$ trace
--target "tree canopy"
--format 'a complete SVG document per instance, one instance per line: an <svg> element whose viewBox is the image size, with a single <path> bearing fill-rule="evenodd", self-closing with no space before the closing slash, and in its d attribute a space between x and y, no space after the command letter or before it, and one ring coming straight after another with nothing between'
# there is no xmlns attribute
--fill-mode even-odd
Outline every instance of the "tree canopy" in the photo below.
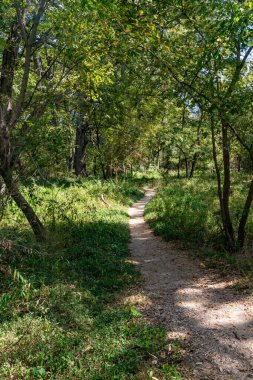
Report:
<svg viewBox="0 0 253 380"><path fill-rule="evenodd" d="M24 212L38 238L43 239L44 228L34 211L19 191L18 181L28 176L50 177L67 175L108 177L142 168L154 167L177 170L179 178L183 167L187 177L192 178L196 168L206 169L215 168L221 217L228 248L234 250L244 245L245 230L253 195L253 181L249 179L249 191L242 208L238 226L233 224L230 211L231 173L235 167L251 172L253 162L252 107L253 1L191 0L157 1L153 0L75 1L68 0L58 1L37 0L25 1L3 0L1 4L0 41L1 68L0 91L0 174L8 190L16 203Z"/></svg>

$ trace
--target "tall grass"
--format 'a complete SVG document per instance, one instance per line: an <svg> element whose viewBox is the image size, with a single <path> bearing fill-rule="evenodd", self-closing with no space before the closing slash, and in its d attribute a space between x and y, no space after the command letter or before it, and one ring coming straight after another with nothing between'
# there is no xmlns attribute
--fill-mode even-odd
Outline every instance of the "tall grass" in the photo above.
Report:
<svg viewBox="0 0 253 380"><path fill-rule="evenodd" d="M146 206L145 213L145 218L154 230L156 234L161 235L168 240L177 240L196 254L201 256L205 261L207 266L218 268L221 271L226 275L233 273L239 275L237 285L247 291L252 292L253 286L253 254L252 250L253 234L253 214L252 209L250 214L247 229L247 241L244 254L236 255L232 255L224 250L223 233L217 193L217 184L214 176L210 175L205 175L202 173L191 179L178 179L173 176L166 177L164 183L159 189L155 198ZM242 173L234 173L232 185L231 204L231 211L233 221L235 228L238 224L246 196L248 180L246 175Z"/></svg>
<svg viewBox="0 0 253 380"><path fill-rule="evenodd" d="M199 181L199 179L188 180L184 179L179 180L171 177L167 186L160 188L156 196L147 206L145 212L145 217L154 229L156 233L162 235L169 240L183 240L189 242L203 242L220 232L219 231L219 223L217 223L216 216L218 209L218 204L216 198L215 182Z"/></svg>
<svg viewBox="0 0 253 380"><path fill-rule="evenodd" d="M159 374L159 379L180 379L181 377L174 366L162 364L152 369L152 358L162 350L166 341L165 333L161 328L149 326L143 321L139 312L131 305L125 306L120 300L123 291L127 290L139 281L139 275L128 259L128 248L129 236L127 206L143 195L142 185L150 182L150 178L140 178L114 181L86 180L57 180L49 182L30 182L22 186L22 191L32 204L49 231L49 242L43 245L36 243L24 217L10 201L1 222L0 244L0 379L75 379L96 380L145 379L152 378L151 374Z"/></svg>
<svg viewBox="0 0 253 380"><path fill-rule="evenodd" d="M166 179L167 184L160 187L156 196L147 206L145 212L145 217L154 229L156 233L162 235L169 240L179 240L200 245L210 245L221 248L223 235L220 210L217 194L217 184L214 176L201 174L192 179L178 179L172 176ZM238 224L247 192L247 176L238 174L234 176L232 188L231 201L231 207L232 217L235 228ZM253 226L253 215L251 211L248 224L248 240L252 240Z"/></svg>

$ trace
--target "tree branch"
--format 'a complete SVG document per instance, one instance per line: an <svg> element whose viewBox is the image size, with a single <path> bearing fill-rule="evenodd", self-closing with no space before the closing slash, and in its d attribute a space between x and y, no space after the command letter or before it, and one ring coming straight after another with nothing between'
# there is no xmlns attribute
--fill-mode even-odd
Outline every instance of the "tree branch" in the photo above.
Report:
<svg viewBox="0 0 253 380"><path fill-rule="evenodd" d="M21 86L20 92L17 100L15 109L12 116L10 123L10 127L13 127L18 119L22 111L23 106L26 93L30 70L31 63L32 49L34 42L35 42L37 30L40 22L41 17L45 11L46 0L41 0L38 10L37 14L35 16L33 25L29 36L26 43L26 48L25 61Z"/></svg>
<svg viewBox="0 0 253 380"><path fill-rule="evenodd" d="M241 70L242 70L245 64L248 57L252 51L253 50L253 46L252 46L248 48L242 60L237 63L235 71L232 78L229 86L226 93L226 98L230 96L232 93L234 89L235 84L236 84L240 77Z"/></svg>

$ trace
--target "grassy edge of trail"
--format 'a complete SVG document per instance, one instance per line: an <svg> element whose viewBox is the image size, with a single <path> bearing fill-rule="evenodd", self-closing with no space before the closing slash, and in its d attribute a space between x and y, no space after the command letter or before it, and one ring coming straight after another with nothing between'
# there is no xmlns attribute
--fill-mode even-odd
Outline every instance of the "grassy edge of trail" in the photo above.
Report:
<svg viewBox="0 0 253 380"><path fill-rule="evenodd" d="M178 380L182 378L177 369L178 349L175 355L171 353L169 361L160 360L160 355L167 343L165 332L162 328L147 324L134 305L121 302L125 292L138 284L139 274L128 259L129 253L128 245L130 237L128 222L127 207L143 195L142 186L153 182L152 178L139 178L115 181L81 180L65 180L48 183L30 183L23 187L23 191L51 231L51 242L44 246L35 243L28 226L14 204L10 202L1 223L0 244L0 379L7 379L83 379L88 380L159 379Z"/></svg>
<svg viewBox="0 0 253 380"><path fill-rule="evenodd" d="M145 219L156 234L161 236L168 241L174 241L178 244L179 248L185 249L194 256L198 256L203 262L203 267L215 269L224 275L229 276L235 279L235 286L242 291L246 293L253 293L253 288L252 284L253 276L252 245L253 235L253 210L251 209L247 230L248 236L248 246L246 245L245 253L233 254L229 253L224 250L222 234L218 199L217 194L217 185L215 179L212 175L201 176L201 182L197 173L196 178L188 179L183 178L179 179L172 175L165 178L165 181L161 182L156 195L145 208ZM247 189L243 175L239 174L233 176L233 190L231 198L232 219L237 222L243 203Z"/></svg>

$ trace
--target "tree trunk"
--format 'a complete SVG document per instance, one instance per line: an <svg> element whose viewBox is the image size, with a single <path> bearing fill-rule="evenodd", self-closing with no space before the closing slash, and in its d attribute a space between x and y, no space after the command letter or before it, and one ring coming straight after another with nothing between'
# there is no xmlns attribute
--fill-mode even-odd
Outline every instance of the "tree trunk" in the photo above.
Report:
<svg viewBox="0 0 253 380"><path fill-rule="evenodd" d="M220 169L218 164L217 153L215 135L214 124L214 120L212 114L211 117L211 130L212 138L213 158L215 169L217 179L218 195L220 205L222 220L223 227L224 225L224 218L223 201L221 179Z"/></svg>
<svg viewBox="0 0 253 380"><path fill-rule="evenodd" d="M235 249L235 244L233 234L231 238L231 236L229 232L227 215L226 214L224 204L224 186L222 190L221 176L220 169L218 163L216 145L215 135L214 124L214 119L212 115L211 116L211 129L212 139L213 153L213 157L215 168L217 178L218 190L218 196L220 205L222 222L227 243L227 246L230 251L234 251ZM225 178L225 173L224 174L224 182L228 181L226 176ZM226 158L226 166L227 164L227 156ZM230 192L230 185L229 187L229 194ZM229 217L230 217L230 213L229 212ZM223 143L225 142L227 141L223 141ZM231 219L230 219L230 223L231 223ZM225 162L224 165L225 167ZM227 171L227 166L226 169ZM227 187L227 182L226 185ZM229 201L229 196L228 199Z"/></svg>
<svg viewBox="0 0 253 380"><path fill-rule="evenodd" d="M13 23L10 27L9 35L2 53L0 84L0 173L6 186L8 192L27 219L35 234L37 240L43 240L45 236L45 229L32 208L19 191L17 185L14 183L11 172L18 158L14 153L17 146L11 143L10 131L16 128L16 124L22 113L26 94L30 71L31 61L34 50L34 46L37 36L37 30L46 6L46 0L40 0L37 12L35 12L32 25L29 31L29 36L26 32L26 22L23 16L24 7L19 2L15 2L16 13L16 17L13 17ZM13 110L13 94L14 80L16 73L16 69L20 70L23 65L20 81L19 92L15 96L15 106ZM24 49L22 57L18 55L21 39L23 39Z"/></svg>
<svg viewBox="0 0 253 380"><path fill-rule="evenodd" d="M161 148L159 147L157 154L157 170L160 170L160 156Z"/></svg>
<svg viewBox="0 0 253 380"><path fill-rule="evenodd" d="M181 164L181 157L179 157L177 167L177 178L180 178L180 174Z"/></svg>
<svg viewBox="0 0 253 380"><path fill-rule="evenodd" d="M246 199L243 210L241 218L239 223L238 232L238 243L240 248L242 249L244 245L245 241L245 235L246 231L245 231L248 218L250 209L252 203L253 197L253 179L252 179L248 193L247 199Z"/></svg>
<svg viewBox="0 0 253 380"><path fill-rule="evenodd" d="M230 175L230 150L228 136L228 127L225 121L221 118L222 128L222 140L223 162L224 173L223 190L223 195L222 199L224 216L224 227L227 240L228 248L230 251L234 251L235 249L234 231L231 218L229 205L230 197L231 180Z"/></svg>
<svg viewBox="0 0 253 380"><path fill-rule="evenodd" d="M46 232L44 227L43 226L43 225L35 213L33 209L29 204L24 197L20 192L17 186L13 180L11 174L2 173L2 177L3 179L9 194L15 202L18 207L24 214L34 233L36 237L37 241L44 241L46 236Z"/></svg>
<svg viewBox="0 0 253 380"><path fill-rule="evenodd" d="M190 176L188 177L193 178L196 164L197 160L197 153L195 153L193 157L193 158L191 166Z"/></svg>
<svg viewBox="0 0 253 380"><path fill-rule="evenodd" d="M186 174L186 178L189 178L189 171L188 162L188 158L185 158L185 166Z"/></svg>
<svg viewBox="0 0 253 380"><path fill-rule="evenodd" d="M86 148L88 144L89 140L87 136L88 131L89 129L89 125L87 119L83 124L79 125L76 130L76 141L74 159L74 169L76 176L87 176L86 157Z"/></svg>

